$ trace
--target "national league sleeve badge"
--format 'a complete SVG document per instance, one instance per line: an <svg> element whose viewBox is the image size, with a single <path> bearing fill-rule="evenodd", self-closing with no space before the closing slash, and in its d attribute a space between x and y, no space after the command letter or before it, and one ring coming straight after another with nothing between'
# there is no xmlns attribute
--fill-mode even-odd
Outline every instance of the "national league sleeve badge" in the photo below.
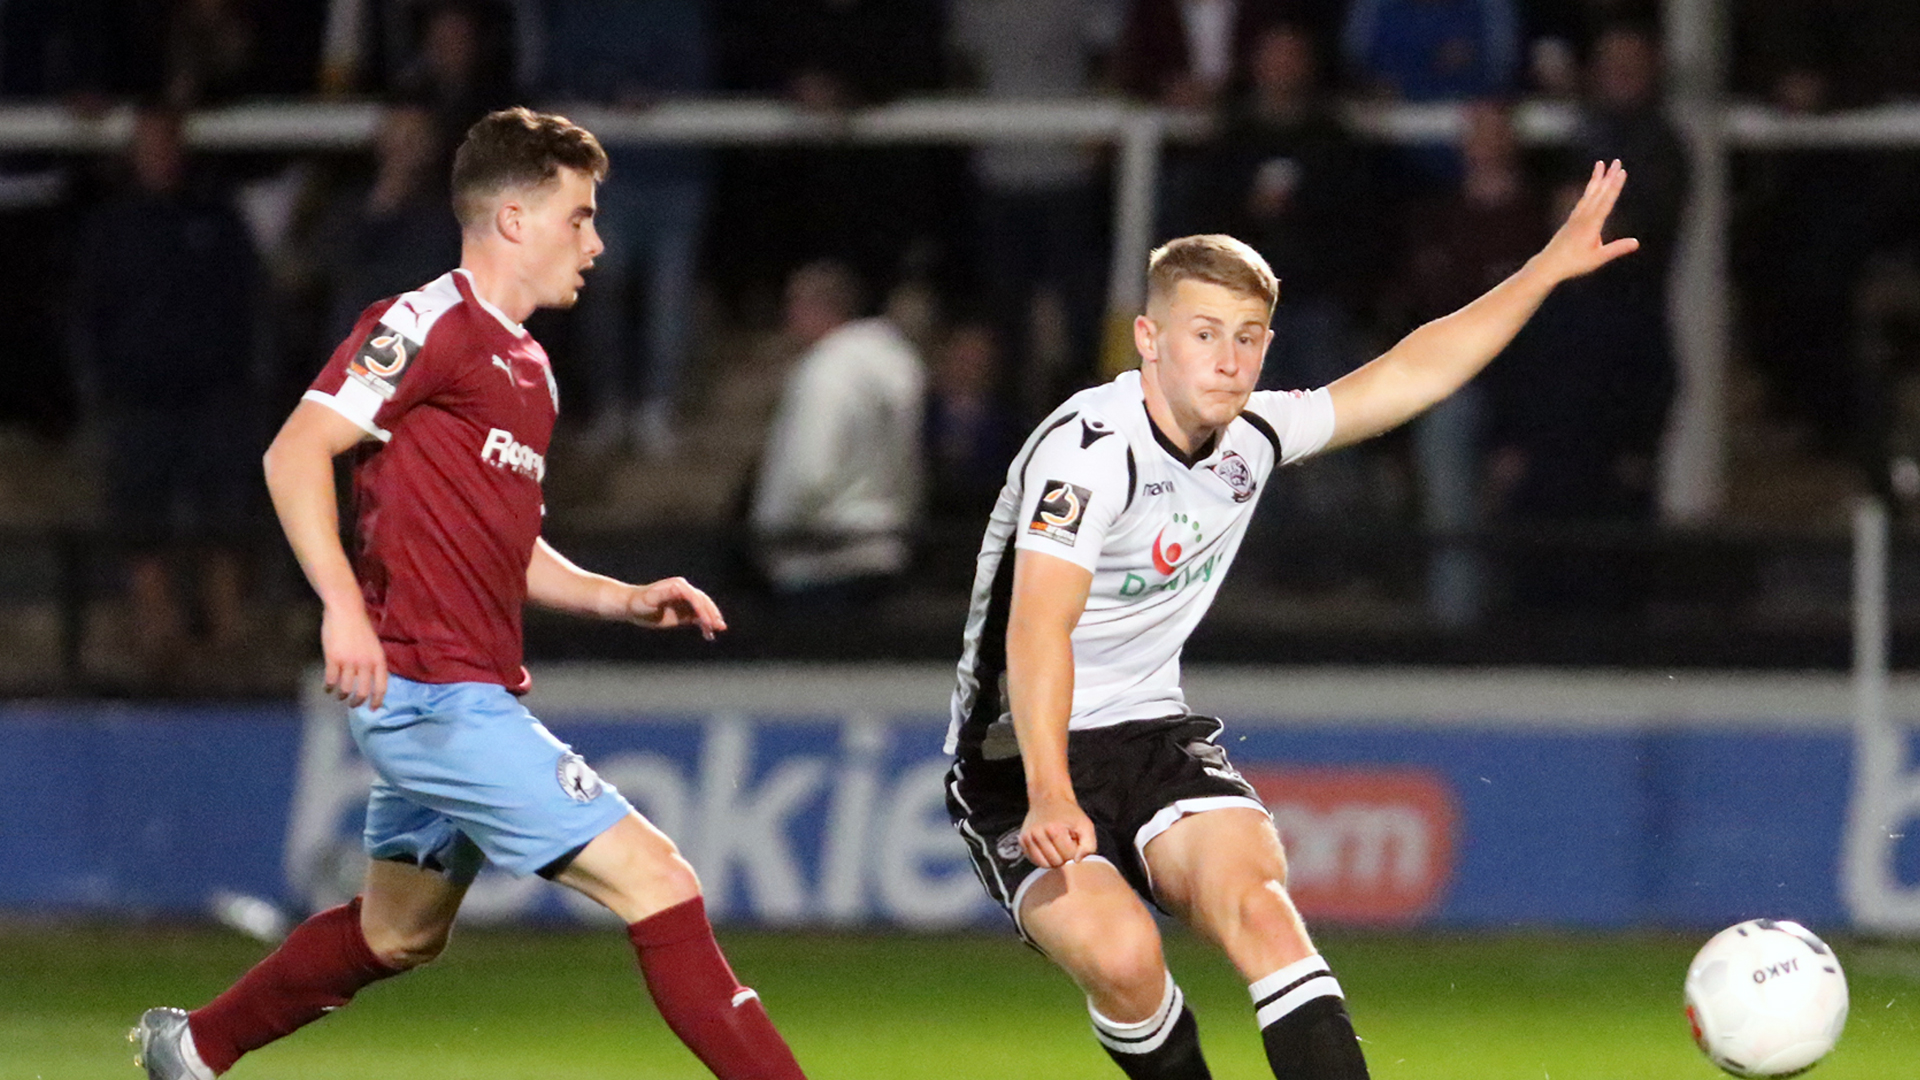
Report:
<svg viewBox="0 0 1920 1080"><path fill-rule="evenodd" d="M1042 494L1027 528L1029 533L1042 536L1070 547L1077 543L1077 535L1091 498L1090 489L1064 481L1048 479L1041 490Z"/></svg>

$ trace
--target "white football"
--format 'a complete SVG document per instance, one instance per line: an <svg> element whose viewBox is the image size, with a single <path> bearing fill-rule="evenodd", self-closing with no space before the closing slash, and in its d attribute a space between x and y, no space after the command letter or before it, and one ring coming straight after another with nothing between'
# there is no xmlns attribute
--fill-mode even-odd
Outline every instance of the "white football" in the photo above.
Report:
<svg viewBox="0 0 1920 1080"><path fill-rule="evenodd" d="M1685 980L1686 1011L1696 1042L1711 1061L1728 1072L1739 1077L1783 1077L1807 1070L1833 1048L1846 1022L1850 1000L1844 974L1830 947L1801 925L1787 920L1755 919L1732 926L1711 938L1691 962Z"/></svg>

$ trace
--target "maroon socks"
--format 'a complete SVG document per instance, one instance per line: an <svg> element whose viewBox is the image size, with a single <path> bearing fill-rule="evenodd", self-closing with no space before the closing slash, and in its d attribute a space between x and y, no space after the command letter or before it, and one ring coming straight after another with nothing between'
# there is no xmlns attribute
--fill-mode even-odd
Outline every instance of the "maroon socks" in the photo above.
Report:
<svg viewBox="0 0 1920 1080"><path fill-rule="evenodd" d="M207 1006L189 1014L189 1026L200 1057L217 1073L224 1073L244 1054L276 1040L342 1006L367 984L401 973L383 963L370 951L359 924L360 899L316 914L294 929L282 945Z"/></svg>
<svg viewBox="0 0 1920 1080"><path fill-rule="evenodd" d="M804 1080L803 1074L753 991L739 985L716 943L701 899L696 897L628 927L649 992L670 1028L720 1080ZM242 1055L278 1039L344 1005L363 987L401 972L384 964L370 950L359 925L359 898L313 916L297 927L281 946L208 1005L189 1014L189 1026L200 1057L217 1073L227 1072Z"/></svg>
<svg viewBox="0 0 1920 1080"><path fill-rule="evenodd" d="M717 946L701 898L696 897L628 926L628 932L653 1001L671 1029L720 1080L804 1080L804 1074L768 1017L755 992L739 984Z"/></svg>

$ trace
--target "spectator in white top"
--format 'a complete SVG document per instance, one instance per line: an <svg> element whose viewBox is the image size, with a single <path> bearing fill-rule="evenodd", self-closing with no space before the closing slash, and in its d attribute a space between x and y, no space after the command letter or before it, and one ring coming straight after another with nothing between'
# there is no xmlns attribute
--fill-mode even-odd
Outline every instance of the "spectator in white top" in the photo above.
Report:
<svg viewBox="0 0 1920 1080"><path fill-rule="evenodd" d="M921 359L901 331L883 318L860 318L861 288L851 269L826 260L802 267L788 280L785 327L805 348L789 376L764 449L749 519L762 567L776 590L785 596L862 601L880 593L910 563L910 531L919 514L923 482L920 442L926 378Z"/></svg>

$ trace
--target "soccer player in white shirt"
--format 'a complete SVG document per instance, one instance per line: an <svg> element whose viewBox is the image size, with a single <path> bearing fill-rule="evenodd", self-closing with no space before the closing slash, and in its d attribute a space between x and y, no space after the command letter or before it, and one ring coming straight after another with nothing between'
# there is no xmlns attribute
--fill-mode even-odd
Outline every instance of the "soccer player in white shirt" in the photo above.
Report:
<svg viewBox="0 0 1920 1080"><path fill-rule="evenodd" d="M1217 944L1248 982L1270 1065L1282 1080L1350 1080L1368 1073L1339 988L1286 892L1286 860L1269 815L1218 745L1219 720L1188 715L1178 682L1180 652L1230 565L1270 469L1386 432L1455 392L1501 352L1555 287L1637 249L1635 239L1603 240L1602 229L1627 177L1619 161L1595 167L1582 198L1548 244L1513 275L1462 309L1418 328L1379 358L1311 393L1255 392L1279 285L1261 255L1229 236L1183 237L1153 252L1146 310L1133 324L1141 368L1069 399L1033 433L1012 467L981 547L948 740L948 807L983 883L1029 942L1062 967L1086 993L1096 1037L1132 1080L1207 1078L1195 1022L1165 964L1150 902Z"/></svg>

